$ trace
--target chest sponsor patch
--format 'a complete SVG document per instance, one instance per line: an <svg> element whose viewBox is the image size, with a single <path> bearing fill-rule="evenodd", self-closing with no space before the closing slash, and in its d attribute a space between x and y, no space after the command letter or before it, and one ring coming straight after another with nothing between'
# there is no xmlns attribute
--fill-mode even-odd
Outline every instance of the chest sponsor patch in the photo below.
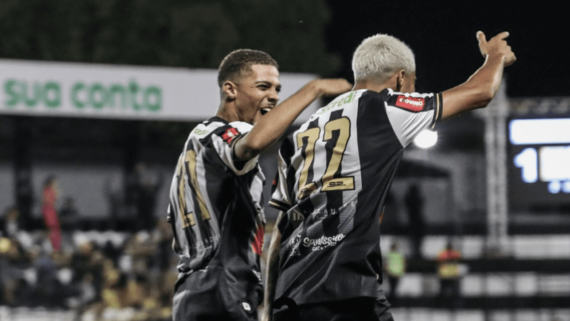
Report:
<svg viewBox="0 0 570 321"><path fill-rule="evenodd" d="M231 127L232 128L228 128L222 136L223 140L228 144L230 144L236 136L237 136L241 133L235 128Z"/></svg>
<svg viewBox="0 0 570 321"><path fill-rule="evenodd" d="M424 109L425 103L425 99L423 98L419 98L407 97L403 95L402 95L397 96L397 97L395 105L402 108L412 111L416 112L421 111Z"/></svg>

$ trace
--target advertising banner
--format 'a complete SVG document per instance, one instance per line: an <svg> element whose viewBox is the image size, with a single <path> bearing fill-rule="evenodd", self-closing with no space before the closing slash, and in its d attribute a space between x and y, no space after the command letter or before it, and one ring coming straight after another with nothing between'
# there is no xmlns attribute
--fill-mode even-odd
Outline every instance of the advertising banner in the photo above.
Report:
<svg viewBox="0 0 570 321"><path fill-rule="evenodd" d="M154 120L193 121L198 122L213 116L220 104L220 96L217 84L217 70L92 64L7 60L0 59L0 114L10 114L36 116L100 118ZM317 76L308 74L281 73L280 78L282 89L280 96L281 102ZM297 119L299 123L305 120L319 107L319 103L314 103Z"/></svg>

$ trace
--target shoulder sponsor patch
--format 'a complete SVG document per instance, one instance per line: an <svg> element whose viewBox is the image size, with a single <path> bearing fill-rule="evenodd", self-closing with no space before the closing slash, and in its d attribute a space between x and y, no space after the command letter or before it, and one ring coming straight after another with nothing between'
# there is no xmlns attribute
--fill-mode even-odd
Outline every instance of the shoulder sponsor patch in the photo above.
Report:
<svg viewBox="0 0 570 321"><path fill-rule="evenodd" d="M421 111L424 109L425 103L425 99L421 98L407 97L403 95L398 95L396 101L395 106L403 108L412 111L416 112Z"/></svg>
<svg viewBox="0 0 570 321"><path fill-rule="evenodd" d="M227 129L222 136L223 140L228 144L230 144L236 136L237 136L241 133L236 129L237 128L231 127Z"/></svg>

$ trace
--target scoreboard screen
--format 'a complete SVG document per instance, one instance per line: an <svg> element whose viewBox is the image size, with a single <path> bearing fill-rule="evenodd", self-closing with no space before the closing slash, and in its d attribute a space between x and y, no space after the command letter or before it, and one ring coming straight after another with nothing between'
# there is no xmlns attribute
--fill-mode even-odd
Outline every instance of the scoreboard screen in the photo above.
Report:
<svg viewBox="0 0 570 321"><path fill-rule="evenodd" d="M511 119L509 123L509 164L508 168L509 184L508 194L511 208L522 210L537 208L559 208L570 204L570 118L545 118L543 119Z"/></svg>

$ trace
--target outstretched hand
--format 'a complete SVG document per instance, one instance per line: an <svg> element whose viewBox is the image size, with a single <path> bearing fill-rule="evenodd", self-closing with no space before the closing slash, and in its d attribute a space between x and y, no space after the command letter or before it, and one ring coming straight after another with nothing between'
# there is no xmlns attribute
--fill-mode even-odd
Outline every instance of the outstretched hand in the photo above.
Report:
<svg viewBox="0 0 570 321"><path fill-rule="evenodd" d="M488 56L497 55L502 55L504 58L504 67L509 66L516 61L516 57L505 39L509 36L509 32L503 32L499 34L487 41L485 34L482 31L478 31L476 35L479 42L479 46L481 53L484 57Z"/></svg>

